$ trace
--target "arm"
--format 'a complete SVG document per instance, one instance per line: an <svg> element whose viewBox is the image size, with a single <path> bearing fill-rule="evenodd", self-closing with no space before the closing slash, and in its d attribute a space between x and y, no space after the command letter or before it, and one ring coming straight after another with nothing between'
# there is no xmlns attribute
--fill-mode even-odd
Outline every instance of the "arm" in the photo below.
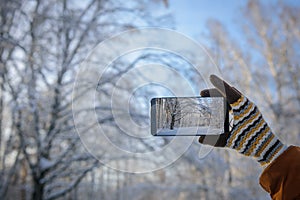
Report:
<svg viewBox="0 0 300 200"><path fill-rule="evenodd" d="M260 184L270 195L274 200L281 200L300 199L300 147L291 146L279 156L271 163L265 168L260 177Z"/></svg>
<svg viewBox="0 0 300 200"><path fill-rule="evenodd" d="M293 149L297 147L287 147L272 131L264 119L258 108L246 97L237 90L213 74L210 78L212 83L216 88L201 91L201 96L206 97L213 96L224 97L227 101L233 116L233 127L230 132L222 134L219 136L202 136L198 139L200 143L217 147L225 147L234 149L243 155L255 158L263 167L267 167L262 174L260 180L261 186L270 194L273 199L288 199L286 198L280 198L287 196L296 198L300 190L299 173L300 174L300 157L299 148L296 154Z"/></svg>

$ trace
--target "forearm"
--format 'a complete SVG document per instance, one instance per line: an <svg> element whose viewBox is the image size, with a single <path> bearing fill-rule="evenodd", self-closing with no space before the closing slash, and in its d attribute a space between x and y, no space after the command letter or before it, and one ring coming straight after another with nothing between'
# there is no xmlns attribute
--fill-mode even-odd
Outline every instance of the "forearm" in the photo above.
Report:
<svg viewBox="0 0 300 200"><path fill-rule="evenodd" d="M290 146L281 154L275 159L265 168L260 177L260 184L270 195L272 199L277 200L281 200L300 199L300 147Z"/></svg>

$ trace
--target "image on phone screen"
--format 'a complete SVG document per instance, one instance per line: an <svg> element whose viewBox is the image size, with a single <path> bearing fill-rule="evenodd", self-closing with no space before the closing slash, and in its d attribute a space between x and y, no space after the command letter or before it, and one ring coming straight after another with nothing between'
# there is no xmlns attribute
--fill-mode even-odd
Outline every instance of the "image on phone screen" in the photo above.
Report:
<svg viewBox="0 0 300 200"><path fill-rule="evenodd" d="M228 115L224 98L220 97L164 97L160 98L153 98L151 101L151 134L155 136L176 136L181 135L185 136L192 135L215 135L220 134L225 132L228 125Z"/></svg>

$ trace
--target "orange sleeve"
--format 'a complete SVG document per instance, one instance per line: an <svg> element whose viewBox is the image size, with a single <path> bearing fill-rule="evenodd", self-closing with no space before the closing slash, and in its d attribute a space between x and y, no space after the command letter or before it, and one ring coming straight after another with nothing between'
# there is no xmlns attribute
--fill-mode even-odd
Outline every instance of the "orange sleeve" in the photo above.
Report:
<svg viewBox="0 0 300 200"><path fill-rule="evenodd" d="M270 195L273 200L293 200L297 199L300 200L300 147L291 146L278 157L266 168L265 168L260 177L260 184Z"/></svg>

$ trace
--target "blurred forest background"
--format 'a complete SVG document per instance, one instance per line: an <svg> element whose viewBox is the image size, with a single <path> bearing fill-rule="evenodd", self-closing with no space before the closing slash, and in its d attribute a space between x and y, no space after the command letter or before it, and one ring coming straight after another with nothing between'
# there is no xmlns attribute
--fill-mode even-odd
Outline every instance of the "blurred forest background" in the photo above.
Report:
<svg viewBox="0 0 300 200"><path fill-rule="evenodd" d="M171 28L176 30L176 23L168 9L171 1L145 0L140 1L102 0L77 1L73 0L30 0L26 1L10 0L1 0L0 17L1 22L0 31L0 199L131 199L136 200L145 199L268 199L268 195L259 187L258 178L262 169L254 160L240 156L236 152L228 150L215 150L203 159L198 159L199 144L195 141L184 155L169 167L151 173L141 174L126 173L107 168L85 151L76 132L72 118L72 93L73 83L81 61L87 56L88 52L100 42L121 31L139 27L152 26ZM257 104L275 133L286 143L300 145L299 123L300 119L300 8L280 1L271 1L267 3L249 0L236 14L239 22L238 37L230 32L222 22L212 19L207 21L207 30L202 34L206 39L206 48L221 69L224 78L234 85ZM161 54L158 59L152 54L138 58L144 60L151 59L168 63L168 55ZM111 118L98 122L103 124L114 125ZM116 67L118 77L127 72ZM186 77L193 77L193 71L185 71ZM147 144L141 143L142 148L149 148ZM127 66L134 67L136 61ZM179 64L171 61L170 66ZM105 88L101 92L106 93Z"/></svg>

